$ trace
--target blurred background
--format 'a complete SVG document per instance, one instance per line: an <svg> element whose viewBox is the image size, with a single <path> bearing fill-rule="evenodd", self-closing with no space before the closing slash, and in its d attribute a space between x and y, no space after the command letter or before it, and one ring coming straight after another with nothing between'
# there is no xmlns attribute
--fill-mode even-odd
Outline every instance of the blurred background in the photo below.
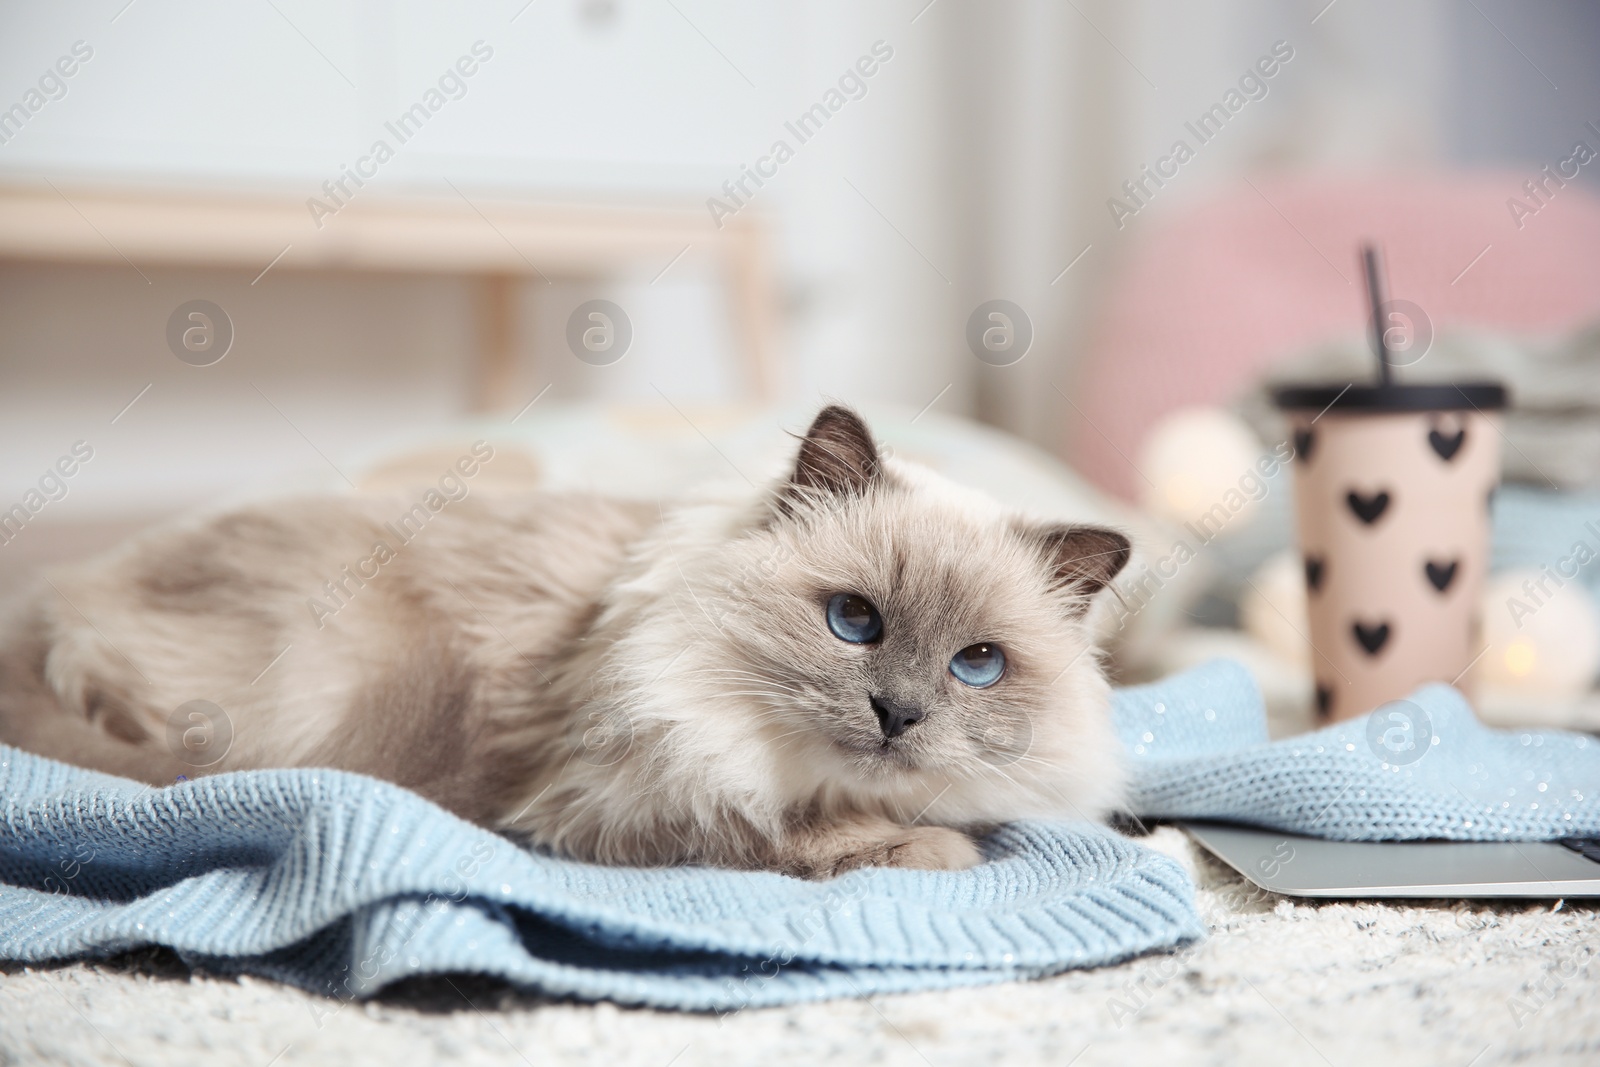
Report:
<svg viewBox="0 0 1600 1067"><path fill-rule="evenodd" d="M545 437L507 477L562 485L605 481L584 466L607 448L596 410L652 447L602 457L648 492L667 483L676 455L757 471L731 444L753 424L795 430L825 397L867 406L917 449L983 482L992 447L1053 477L1062 505L1149 525L1153 542L1216 497L1207 470L1232 482L1275 432L1258 392L1274 367L1335 368L1361 348L1365 311L1354 247L1365 237L1385 244L1391 292L1414 303L1418 375L1486 368L1514 385L1507 470L1583 518L1600 464L1600 367L1587 326L1600 314L1600 64L1600 9L1582 0L1527 5L1504 0L1220 0L1203 4L1038 0L756 4L695 0L514 0L468 4L112 1L0 7L0 308L0 510L24 502L29 521L0 545L0 586L13 587L40 564L92 550L174 512L272 488L388 485L428 448L471 435ZM1240 626L1240 582L1288 544L1288 493L1271 493L1184 584L1163 628ZM1578 533L1526 521L1510 570L1563 552ZM60 499L27 505L32 486L80 441L93 450ZM1037 506L1042 491L1016 470L994 479ZM1183 658L1164 641L1149 670Z"/></svg>

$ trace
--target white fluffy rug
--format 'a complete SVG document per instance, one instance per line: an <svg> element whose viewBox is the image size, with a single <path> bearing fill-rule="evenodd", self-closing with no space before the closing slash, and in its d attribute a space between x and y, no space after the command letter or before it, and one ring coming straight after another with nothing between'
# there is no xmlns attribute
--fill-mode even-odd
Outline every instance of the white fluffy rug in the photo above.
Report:
<svg viewBox="0 0 1600 1067"><path fill-rule="evenodd" d="M462 977L396 992L379 1004L341 1006L266 981L190 976L162 953L136 954L108 964L0 970L0 1063L268 1065L461 1062L514 1065L609 1064L657 1067L747 1063L867 1063L921 1067L1099 1064L1335 1065L1438 1064L1473 1067L1502 1062L1600 1065L1600 903L1301 904L1260 892L1196 851L1178 830L1163 827L1146 841L1185 862L1196 877L1211 937L1184 952L1043 981L740 1013L727 1019L540 1001Z"/></svg>

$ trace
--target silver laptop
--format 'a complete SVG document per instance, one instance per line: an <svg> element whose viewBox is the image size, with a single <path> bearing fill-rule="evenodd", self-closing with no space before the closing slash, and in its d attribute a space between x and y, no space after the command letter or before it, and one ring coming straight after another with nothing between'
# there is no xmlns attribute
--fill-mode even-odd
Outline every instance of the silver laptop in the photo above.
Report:
<svg viewBox="0 0 1600 1067"><path fill-rule="evenodd" d="M1600 837L1540 843L1423 841L1417 842L1339 842L1234 825L1183 821L1182 827L1200 844L1257 886L1275 893L1299 897L1332 898L1561 898L1600 897Z"/></svg>

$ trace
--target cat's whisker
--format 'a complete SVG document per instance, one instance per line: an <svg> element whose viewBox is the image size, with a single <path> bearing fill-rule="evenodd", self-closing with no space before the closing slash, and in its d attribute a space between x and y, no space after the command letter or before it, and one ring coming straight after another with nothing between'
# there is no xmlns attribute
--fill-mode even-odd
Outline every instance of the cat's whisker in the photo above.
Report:
<svg viewBox="0 0 1600 1067"><path fill-rule="evenodd" d="M767 685L760 691L774 693L782 693L791 698L801 698L807 695L804 691L790 687L778 685ZM747 684L761 685L762 683L752 680L737 680ZM738 692L748 692L743 690L737 691L730 690L721 692L729 693Z"/></svg>
<svg viewBox="0 0 1600 1067"><path fill-rule="evenodd" d="M804 736L809 732L804 729L790 729L789 733L773 737L768 744L773 753L781 752L794 743L794 739Z"/></svg>
<svg viewBox="0 0 1600 1067"><path fill-rule="evenodd" d="M968 765L979 772L986 772L991 773L1003 779L1009 783L1020 787L1020 783L1014 778L1002 767L984 760L980 759Z"/></svg>
<svg viewBox="0 0 1600 1067"><path fill-rule="evenodd" d="M764 710L774 712L781 712L787 702L786 697L781 694L759 691L728 691L718 695L729 697L739 696L744 697L752 697L764 702L766 706Z"/></svg>
<svg viewBox="0 0 1600 1067"><path fill-rule="evenodd" d="M798 739L804 737L812 732L809 728L801 728L784 734L774 740L774 744L772 750L774 754L780 753L794 743Z"/></svg>
<svg viewBox="0 0 1600 1067"><path fill-rule="evenodd" d="M701 668L687 673L682 677L724 677L744 680L785 690L796 693L803 693L802 689L753 672L729 668Z"/></svg>
<svg viewBox="0 0 1600 1067"><path fill-rule="evenodd" d="M1018 757L1012 765L1030 764L1039 766L1047 771L1055 772L1061 769L1061 765L1057 762L1026 754Z"/></svg>

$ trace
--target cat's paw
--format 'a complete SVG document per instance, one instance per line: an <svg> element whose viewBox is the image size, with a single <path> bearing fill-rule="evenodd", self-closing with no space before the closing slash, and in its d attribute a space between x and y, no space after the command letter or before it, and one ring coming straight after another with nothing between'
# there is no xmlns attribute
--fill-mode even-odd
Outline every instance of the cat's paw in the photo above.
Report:
<svg viewBox="0 0 1600 1067"><path fill-rule="evenodd" d="M940 827L896 827L882 839L872 842L865 847L858 847L834 858L817 872L826 877L833 877L857 869L873 867L932 870L952 870L967 869L983 862L982 854L971 838L957 830Z"/></svg>
<svg viewBox="0 0 1600 1067"><path fill-rule="evenodd" d="M889 842L883 865L898 868L933 870L959 870L971 868L983 863L983 855L974 841L963 832L943 827L913 827L905 830L898 840Z"/></svg>

